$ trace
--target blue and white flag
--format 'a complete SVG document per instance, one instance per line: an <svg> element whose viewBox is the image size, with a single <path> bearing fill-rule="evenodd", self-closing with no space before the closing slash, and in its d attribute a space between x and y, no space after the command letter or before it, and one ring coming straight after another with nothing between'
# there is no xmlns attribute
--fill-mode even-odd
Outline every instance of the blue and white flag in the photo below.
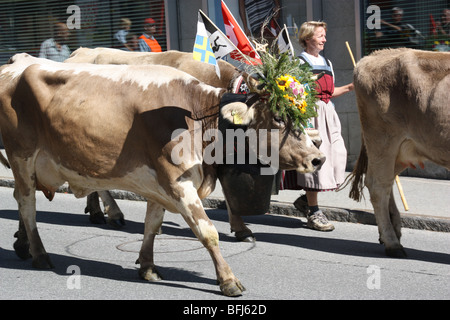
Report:
<svg viewBox="0 0 450 320"><path fill-rule="evenodd" d="M235 48L231 42L204 14L200 9L198 16L197 33L193 50L193 55L194 59L200 61L214 65L218 76L220 79L220 71L217 60L225 56L235 49Z"/></svg>

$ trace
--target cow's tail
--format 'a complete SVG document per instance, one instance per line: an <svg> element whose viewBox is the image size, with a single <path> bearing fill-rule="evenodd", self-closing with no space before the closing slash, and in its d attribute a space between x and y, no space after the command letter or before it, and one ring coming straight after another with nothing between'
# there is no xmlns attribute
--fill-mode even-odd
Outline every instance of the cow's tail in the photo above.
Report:
<svg viewBox="0 0 450 320"><path fill-rule="evenodd" d="M343 184L339 189L340 190L344 189L351 182L351 189L350 187L349 197L354 200L359 202L363 196L363 190L365 186L364 181L364 176L367 171L368 162L367 151L364 141L363 139L360 152L359 157L353 170L351 174L347 176L347 177Z"/></svg>
<svg viewBox="0 0 450 320"><path fill-rule="evenodd" d="M0 151L0 161L5 167L10 168L10 165L8 161Z"/></svg>

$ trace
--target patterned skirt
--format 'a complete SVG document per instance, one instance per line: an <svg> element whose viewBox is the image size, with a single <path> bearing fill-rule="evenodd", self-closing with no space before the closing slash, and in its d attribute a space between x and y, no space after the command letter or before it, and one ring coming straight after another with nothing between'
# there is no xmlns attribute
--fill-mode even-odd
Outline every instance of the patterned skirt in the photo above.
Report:
<svg viewBox="0 0 450 320"><path fill-rule="evenodd" d="M314 126L319 132L322 143L319 149L326 156L326 160L320 170L314 173L302 174L292 171L283 171L281 175L280 190L285 190L289 189L293 190L318 191L329 191L334 190L342 184L345 178L345 173L347 158L347 151L341 133L341 126L339 118L335 110L334 104L331 101L327 103L320 101L317 104L317 109L318 117L312 119Z"/></svg>

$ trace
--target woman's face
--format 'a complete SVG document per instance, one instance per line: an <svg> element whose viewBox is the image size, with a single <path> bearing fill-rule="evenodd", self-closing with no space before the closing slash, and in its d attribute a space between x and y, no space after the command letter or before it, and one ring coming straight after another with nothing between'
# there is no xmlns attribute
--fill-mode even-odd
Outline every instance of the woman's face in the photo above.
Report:
<svg viewBox="0 0 450 320"><path fill-rule="evenodd" d="M314 34L312 38L308 40L306 40L307 48L308 49L312 51L319 52L323 50L324 49L324 45L326 41L326 32L325 28L321 27L317 27L314 32Z"/></svg>

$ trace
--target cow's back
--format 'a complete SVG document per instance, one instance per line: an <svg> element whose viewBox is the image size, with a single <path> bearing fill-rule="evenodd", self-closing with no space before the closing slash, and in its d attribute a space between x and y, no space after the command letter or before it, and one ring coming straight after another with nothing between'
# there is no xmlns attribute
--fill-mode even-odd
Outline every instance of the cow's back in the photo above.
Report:
<svg viewBox="0 0 450 320"><path fill-rule="evenodd" d="M153 64L170 66L189 74L201 81L215 87L228 88L230 83L239 73L235 67L226 61L220 60L218 61L221 73L221 78L217 76L214 66L200 61L194 60L192 53L184 52L173 50L159 53L137 52L129 52L117 49L105 48L98 48L92 49L84 48L80 48L73 52L70 58L64 62L73 63L117 64L140 65Z"/></svg>

